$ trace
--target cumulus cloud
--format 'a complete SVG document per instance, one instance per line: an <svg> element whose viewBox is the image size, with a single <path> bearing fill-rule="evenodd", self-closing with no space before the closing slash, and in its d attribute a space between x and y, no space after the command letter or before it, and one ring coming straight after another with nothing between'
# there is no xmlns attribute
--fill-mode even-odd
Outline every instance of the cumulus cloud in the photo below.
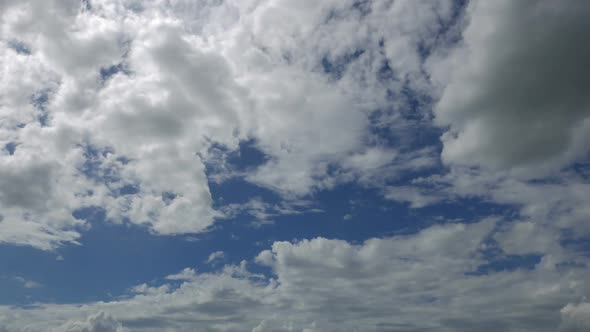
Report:
<svg viewBox="0 0 590 332"><path fill-rule="evenodd" d="M73 1L3 2L0 49L2 67L0 117L0 145L10 147L1 150L0 168L3 174L0 196L2 207L2 242L30 245L42 249L53 249L65 243L75 243L86 223L71 216L78 209L92 206L104 209L108 220L143 225L158 235L205 232L222 213L214 209L205 165L213 160L211 146L222 146L229 151L237 150L241 141L250 141L267 156L265 163L239 176L293 199L349 181L372 183L383 174L392 176L401 169L388 166L400 162L412 164L397 151L372 140L370 113L391 104L387 94L410 83L417 89L424 89L417 45L435 43L430 33L452 17L452 6L446 0L415 5L410 1L376 1L359 5L353 1L304 2L296 4L286 1L202 3L153 1L140 4L132 1L115 2L106 0L83 2Z"/></svg>
<svg viewBox="0 0 590 332"><path fill-rule="evenodd" d="M447 163L476 166L496 170L511 170L520 176L533 177L543 176L564 166L587 154L590 131L590 100L586 92L590 84L587 61L590 48L583 41L590 28L587 21L590 7L587 3L540 1L524 2L502 1L470 1L466 16L467 24L460 43L442 63L434 61L432 65L435 81L442 86L442 93L435 109L437 124L450 128L442 137L443 145L442 159Z"/></svg>

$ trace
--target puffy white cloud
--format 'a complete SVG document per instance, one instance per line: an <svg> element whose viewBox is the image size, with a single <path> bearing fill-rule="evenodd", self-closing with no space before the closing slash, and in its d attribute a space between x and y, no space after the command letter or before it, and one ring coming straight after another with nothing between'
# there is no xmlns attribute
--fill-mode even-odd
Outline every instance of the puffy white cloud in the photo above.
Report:
<svg viewBox="0 0 590 332"><path fill-rule="evenodd" d="M222 251L215 251L210 254L205 262L210 264L218 261L224 259L225 255L226 254Z"/></svg>
<svg viewBox="0 0 590 332"><path fill-rule="evenodd" d="M370 112L389 105L388 93L409 84L424 89L417 45L435 42L430 33L449 19L452 13L450 2L442 1L415 5L413 1L378 1L361 4L352 1L308 2L273 1L253 2L146 2L97 0L88 4L72 1L3 2L0 53L3 74L0 82L0 145L10 144L12 151L3 148L0 163L4 175L0 196L3 220L0 241L51 249L64 243L74 243L86 224L70 215L79 208L93 206L104 208L109 221L142 224L158 235L205 232L224 213L214 210L204 164L216 161L210 147L220 145L233 152L241 141L250 140L268 157L263 165L238 175L252 182L272 189L292 199L351 180L373 185L381 175L394 176L398 171L424 162L422 156L406 156L373 140L370 128ZM380 79L385 69L396 73L386 80ZM405 101L394 102L397 110Z"/></svg>
<svg viewBox="0 0 590 332"><path fill-rule="evenodd" d="M460 44L447 53L444 61L431 60L430 66L435 80L443 90L435 110L437 124L450 128L443 136L443 160L449 164L471 165L496 170L508 170L523 177L540 177L567 165L588 153L588 140L590 136L590 100L586 92L590 84L587 62L590 49L584 39L590 28L587 21L590 7L587 3L542 1L524 2L502 1L470 1L466 16L467 23Z"/></svg>

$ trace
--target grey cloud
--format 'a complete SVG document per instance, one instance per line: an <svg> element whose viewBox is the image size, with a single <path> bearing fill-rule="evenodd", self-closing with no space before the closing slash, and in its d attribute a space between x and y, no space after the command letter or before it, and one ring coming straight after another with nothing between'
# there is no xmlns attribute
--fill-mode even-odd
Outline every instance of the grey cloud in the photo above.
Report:
<svg viewBox="0 0 590 332"><path fill-rule="evenodd" d="M444 88L435 110L437 123L450 128L442 138L444 146L442 157L449 164L477 165L485 168L499 170L514 170L519 175L528 177L543 176L570 163L588 152L587 142L590 135L590 100L586 92L590 87L590 76L588 70L588 59L590 48L584 40L590 28L587 18L590 13L590 6L586 3L571 1L560 2L546 1L515 2L511 1L471 1L467 13L468 24L463 33L463 40L447 59L447 65L438 63L434 66L435 77L450 77L439 82Z"/></svg>
<svg viewBox="0 0 590 332"><path fill-rule="evenodd" d="M38 288L43 287L43 285L37 282L32 280L28 280L22 277L18 276L17 276L13 278L15 280L22 284L23 287L29 289Z"/></svg>
<svg viewBox="0 0 590 332"><path fill-rule="evenodd" d="M579 304L570 303L565 306L561 309L562 321L559 331L568 332L581 332L586 331L590 329L590 303L584 303L577 303Z"/></svg>

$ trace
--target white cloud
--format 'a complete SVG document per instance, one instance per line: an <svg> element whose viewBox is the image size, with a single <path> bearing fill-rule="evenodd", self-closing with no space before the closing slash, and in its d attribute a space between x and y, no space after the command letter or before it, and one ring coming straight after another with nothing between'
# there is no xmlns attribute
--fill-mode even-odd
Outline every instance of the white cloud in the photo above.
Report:
<svg viewBox="0 0 590 332"><path fill-rule="evenodd" d="M206 263L210 264L220 260L224 259L225 255L226 254L222 251L214 251L216 252L212 252L208 257L206 261Z"/></svg>

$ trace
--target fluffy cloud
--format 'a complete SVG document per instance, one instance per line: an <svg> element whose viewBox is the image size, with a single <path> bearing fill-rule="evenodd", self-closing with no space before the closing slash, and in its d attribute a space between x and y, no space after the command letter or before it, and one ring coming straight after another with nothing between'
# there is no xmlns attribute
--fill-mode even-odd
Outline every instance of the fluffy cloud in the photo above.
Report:
<svg viewBox="0 0 590 332"><path fill-rule="evenodd" d="M490 270L486 273L478 273L479 269L497 259L486 254L490 245L489 238L497 231L494 219L475 223L432 226L416 234L368 240L361 244L318 238L296 242L275 242L270 249L263 251L254 259L260 264L270 267L273 272L267 277L249 272L245 261L237 266L226 265L220 272L199 274L190 268L166 279L182 284L166 284L151 287L144 284L133 289L134 295L114 301L72 305L45 304L29 309L0 308L0 322L11 331L42 331L55 324L64 328L99 326L118 331L122 326L135 331L173 330L178 331L335 331L344 330L405 331L526 331L554 331L559 327L567 331L584 326L586 306L569 304L588 293L588 270L584 267L560 264L564 261L545 258L532 269Z"/></svg>
<svg viewBox="0 0 590 332"><path fill-rule="evenodd" d="M450 128L443 136L443 160L449 164L471 165L496 170L510 170L519 176L532 177L543 176L564 166L587 154L590 135L590 100L586 92L590 84L587 62L590 49L584 39L590 27L587 21L590 10L588 3L540 1L524 2L502 1L470 1L466 14L467 26L463 32L460 46L452 49L442 62L434 60L430 63L435 80L443 89L435 110L437 124Z"/></svg>
<svg viewBox="0 0 590 332"><path fill-rule="evenodd" d="M157 234L197 233L207 230L223 213L214 209L204 166L216 157L210 153L214 145L234 152L242 141L249 140L266 155L266 163L239 176L293 199L349 180L370 183L384 174L389 177L417 163L372 138L370 113L383 107L400 109L403 99L392 104L388 95L409 85L418 90L425 90L418 45L435 43L431 33L450 19L453 11L449 1L437 1L416 6L410 1L378 1L359 4L353 1L316 3L308 1L295 4L288 1L201 3L182 1L117 2L102 0L81 3L75 1L3 2L0 48L0 61L2 65L0 117L1 172L0 201L2 209L2 242L30 245L42 249L52 249L64 243L75 243L86 223L71 216L78 209L91 206L103 208L109 221L142 224ZM407 19L418 12L418 19Z"/></svg>

